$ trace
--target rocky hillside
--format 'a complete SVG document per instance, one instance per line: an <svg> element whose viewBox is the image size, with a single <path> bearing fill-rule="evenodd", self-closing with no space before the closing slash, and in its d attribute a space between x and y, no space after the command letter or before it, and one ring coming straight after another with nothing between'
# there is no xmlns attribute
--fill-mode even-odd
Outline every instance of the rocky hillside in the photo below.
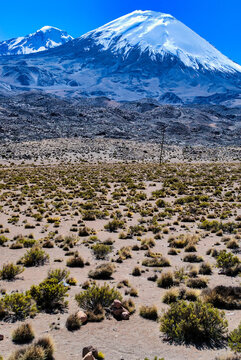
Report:
<svg viewBox="0 0 241 360"><path fill-rule="evenodd" d="M77 137L92 138L100 137L105 138L130 139L130 140L160 142L162 125L166 125L166 139L169 144L178 145L241 145L241 110L234 108L230 109L223 106L200 105L182 106L161 105L156 101L146 99L141 101L125 102L112 101L107 98L84 98L64 100L59 98L37 92L31 92L11 97L0 97L0 142L34 140Z"/></svg>

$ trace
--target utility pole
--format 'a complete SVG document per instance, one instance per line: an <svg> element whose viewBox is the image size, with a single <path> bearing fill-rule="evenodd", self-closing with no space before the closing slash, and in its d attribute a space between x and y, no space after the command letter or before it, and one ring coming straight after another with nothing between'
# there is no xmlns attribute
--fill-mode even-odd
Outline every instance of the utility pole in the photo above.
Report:
<svg viewBox="0 0 241 360"><path fill-rule="evenodd" d="M161 127L161 141L160 156L160 166L163 162L164 158L164 150L165 138L165 134L167 126L168 125L162 124Z"/></svg>

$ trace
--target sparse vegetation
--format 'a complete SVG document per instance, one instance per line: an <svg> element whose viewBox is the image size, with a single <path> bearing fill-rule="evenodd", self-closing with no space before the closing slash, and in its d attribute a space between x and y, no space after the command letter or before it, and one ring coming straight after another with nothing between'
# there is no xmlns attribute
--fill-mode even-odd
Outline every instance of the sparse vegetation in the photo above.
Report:
<svg viewBox="0 0 241 360"><path fill-rule="evenodd" d="M164 334L167 339L176 342L213 346L227 344L226 321L219 309L231 312L230 320L240 317L240 280L241 266L239 256L241 235L240 194L240 168L238 163L221 164L201 163L164 163L160 166L144 163L71 163L67 162L48 165L11 164L11 166L0 166L0 211L2 215L0 227L0 244L2 251L0 274L0 317L3 322L30 321L36 331L43 328L42 322L47 320L46 326L53 331L58 346L63 339L62 328L64 320L69 331L81 329L78 333L81 339L83 328L72 302L75 293L77 303L87 316L87 322L103 321L101 327L105 332L110 323L107 319L112 316L110 306L114 299L120 299L124 308L132 314L136 311L135 303L145 304L138 309L139 316L155 321L139 320L154 332L158 327L158 311L153 302L171 314L165 324L167 330ZM17 350L10 360L47 360L45 348L31 338L32 343ZM12 329L19 332L20 343L24 343L24 331L19 328L27 323L18 323ZM136 317L121 325L133 330ZM13 348L1 351L5 360L14 347L12 343ZM205 357L206 349L203 345L200 349L200 356ZM70 343L66 342L66 353L70 355ZM146 347L148 352L153 344L154 337ZM183 355L177 347L175 357ZM106 357L114 357L110 348ZM233 337L232 346L238 343L237 338ZM218 354L213 347L213 359ZM175 304L179 310L171 310ZM170 358L174 355L170 346ZM49 311L50 315L38 314ZM229 286L215 286L222 283ZM67 308L67 294L70 300ZM187 349L188 357L192 350ZM133 331L134 341L137 335Z"/></svg>
<svg viewBox="0 0 241 360"><path fill-rule="evenodd" d="M161 331L167 336L169 340L179 343L208 344L218 346L226 340L227 332L227 322L225 318L224 312L220 312L211 305L209 304L202 304L200 301L188 303L184 301L178 301L177 303L173 303L168 311L163 316L161 319Z"/></svg>

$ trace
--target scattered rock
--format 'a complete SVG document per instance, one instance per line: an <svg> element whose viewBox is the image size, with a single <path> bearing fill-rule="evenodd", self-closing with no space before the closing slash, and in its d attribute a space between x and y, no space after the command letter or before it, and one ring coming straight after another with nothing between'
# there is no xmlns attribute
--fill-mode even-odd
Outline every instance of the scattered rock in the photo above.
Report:
<svg viewBox="0 0 241 360"><path fill-rule="evenodd" d="M95 360L95 359L91 352L87 353L82 359L83 360Z"/></svg>
<svg viewBox="0 0 241 360"><path fill-rule="evenodd" d="M92 346L90 345L91 346L84 347L82 353L83 358L86 360L86 359L90 359L91 360L92 358L86 358L84 357L90 354L93 356L93 359L96 358L98 358L98 350Z"/></svg>
<svg viewBox="0 0 241 360"><path fill-rule="evenodd" d="M130 314L127 310L122 304L119 300L115 299L111 305L110 309L113 316L118 319L123 320L129 320Z"/></svg>
<svg viewBox="0 0 241 360"><path fill-rule="evenodd" d="M86 314L82 311L78 311L76 315L79 320L80 320L82 324L86 323L88 318Z"/></svg>

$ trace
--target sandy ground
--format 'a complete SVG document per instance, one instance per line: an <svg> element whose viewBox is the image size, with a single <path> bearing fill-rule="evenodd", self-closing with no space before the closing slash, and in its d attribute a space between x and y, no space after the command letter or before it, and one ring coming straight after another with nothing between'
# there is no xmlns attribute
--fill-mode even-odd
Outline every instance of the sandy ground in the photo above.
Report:
<svg viewBox="0 0 241 360"><path fill-rule="evenodd" d="M90 262L90 266L86 266L82 269L74 268L70 269L71 276L77 278L77 286L71 286L69 293L69 306L66 312L53 315L40 313L33 319L28 320L33 326L37 338L46 334L51 335L56 345L55 360L81 360L82 347L92 344L105 354L107 360L142 360L146 357L151 359L157 356L163 357L167 360L183 360L187 359L202 360L214 360L216 356L225 354L229 351L225 348L219 349L199 349L193 346L172 345L164 341L159 330L160 325L156 322L144 319L139 316L139 305L157 305L160 314L169 307L162 302L162 298L167 289L160 289L155 282L148 281L147 277L154 273L154 269L141 266L141 262L145 257L145 251L132 251L132 258L125 260L120 264L116 263L116 271L108 282L113 286L123 279L129 279L131 285L137 289L139 297L133 298L136 305L136 311L129 321L117 321L113 319L106 319L99 323L88 323L76 332L69 332L65 326L66 317L78 309L74 296L82 290L81 286L88 278L88 272L103 261L95 259L91 250L81 242L85 239L81 238L75 248L85 260ZM8 219L16 212L14 198L10 202L11 195L2 198L7 189L1 189L1 204L0 223L4 229L8 228L10 232L5 234L9 239L8 246L15 235L21 234L25 237L32 233L37 241L56 229L52 224L46 225L46 219L33 229L26 229L24 221L36 225L36 220L26 215L26 210L33 205L31 197L26 196L26 204L21 205L18 211L20 219L16 225L8 223ZM44 249L50 256L49 264L43 266L26 268L24 272L14 282L0 281L0 288L5 289L8 293L12 291L25 291L33 284L37 284L46 278L48 270L65 266L67 258L63 250L56 246L52 249ZM161 225L166 224L169 228L169 234L161 233L161 239L156 241L153 251L160 252L170 260L172 268L162 269L163 272L183 267L187 268L188 263L183 262L184 250L177 256L168 255L168 238L172 235L177 236L181 234L206 234L198 226L199 222L173 224L177 218L177 214L160 222ZM207 233L197 244L197 253L213 265L213 274L207 277L209 281L208 286L212 288L217 285L227 285L240 286L240 278L229 277L218 274L218 270L215 266L216 260L212 257L205 254L209 248L225 249L225 245L215 233ZM104 225L110 221L109 217L103 220L85 221L86 226L95 229L98 240L103 241L109 238L115 240L113 252L110 254L110 258L116 258L115 254L122 246L132 246L139 243L136 235L131 239L119 239L119 232L111 233L104 229ZM5 338L0 344L0 354L6 359L17 346L11 342L11 333L21 322L9 323L0 321L0 332ZM81 215L74 216L71 207L61 216L60 225L57 229L60 235L69 235L72 224L81 219ZM0 265L7 262L17 262L28 249L13 250L6 246L0 248ZM140 190L147 195L147 200L140 203L148 202L149 206L154 206L156 200L151 198L151 193L163 187L163 178L144 181L145 189ZM237 327L241 319L239 310L225 311L230 330ZM240 178L232 182L223 184L226 191L235 189L237 195ZM5 183L13 170L9 167L1 169L1 184ZM130 219L126 218L126 227L137 224L141 214L137 211ZM141 277L131 276L131 271L138 264L144 271ZM9 190L15 195L20 193L23 183L29 183L26 178L17 186ZM173 206L174 201L183 194L175 197L171 194L163 199ZM113 198L111 192L118 183L110 181L107 198ZM126 204L122 205L118 200L113 200L113 204L118 204L118 210L125 214ZM240 206L232 208L229 221L233 220L233 214L240 215ZM20 168L14 168L13 173L26 174L26 170ZM149 231L142 236L142 238L154 237L153 233ZM91 171L88 170L87 178L92 181ZM59 263L54 262L55 258L64 260ZM77 197L75 201L84 201ZM124 289L119 290L124 296ZM223 207L223 200L219 202ZM105 282L97 280L99 284ZM220 245L215 245L218 241Z"/></svg>

